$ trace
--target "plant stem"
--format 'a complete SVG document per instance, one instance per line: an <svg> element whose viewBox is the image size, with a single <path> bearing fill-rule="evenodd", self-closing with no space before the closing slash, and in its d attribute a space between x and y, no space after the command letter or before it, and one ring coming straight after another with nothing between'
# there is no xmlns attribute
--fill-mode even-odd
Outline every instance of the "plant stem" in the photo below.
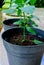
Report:
<svg viewBox="0 0 44 65"><path fill-rule="evenodd" d="M10 8L12 4L12 0L10 0Z"/></svg>
<svg viewBox="0 0 44 65"><path fill-rule="evenodd" d="M24 21L23 32L23 36L25 42L26 36L26 29L25 25L26 21L25 14L23 11L24 17Z"/></svg>
<svg viewBox="0 0 44 65"><path fill-rule="evenodd" d="M26 28L24 26L23 31L23 35L24 41L26 39L26 35L25 32Z"/></svg>

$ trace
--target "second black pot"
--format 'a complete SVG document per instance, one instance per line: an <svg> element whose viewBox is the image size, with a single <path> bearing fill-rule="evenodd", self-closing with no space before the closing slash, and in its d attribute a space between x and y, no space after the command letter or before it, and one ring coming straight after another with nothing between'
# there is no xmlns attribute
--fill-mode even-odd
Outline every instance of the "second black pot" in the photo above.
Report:
<svg viewBox="0 0 44 65"><path fill-rule="evenodd" d="M13 25L13 23L18 21L19 20L21 19L19 18L14 19L16 18L12 19L8 19L4 21L3 22L4 30L7 30L12 28L19 27L17 25Z"/></svg>

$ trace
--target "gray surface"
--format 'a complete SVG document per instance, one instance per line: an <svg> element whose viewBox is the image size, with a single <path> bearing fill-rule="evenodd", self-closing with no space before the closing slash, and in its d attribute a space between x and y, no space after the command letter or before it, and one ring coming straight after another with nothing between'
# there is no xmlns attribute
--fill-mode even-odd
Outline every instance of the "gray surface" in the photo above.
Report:
<svg viewBox="0 0 44 65"><path fill-rule="evenodd" d="M7 54L5 48L3 44L3 42L1 38L1 32L0 35L0 65L9 65Z"/></svg>
<svg viewBox="0 0 44 65"><path fill-rule="evenodd" d="M41 64L39 65L44 65L44 53L42 57Z"/></svg>

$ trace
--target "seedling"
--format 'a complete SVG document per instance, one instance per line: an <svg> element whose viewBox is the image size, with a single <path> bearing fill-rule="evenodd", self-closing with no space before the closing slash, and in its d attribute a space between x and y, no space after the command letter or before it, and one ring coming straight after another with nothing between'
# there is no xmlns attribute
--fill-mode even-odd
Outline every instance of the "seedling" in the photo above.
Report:
<svg viewBox="0 0 44 65"><path fill-rule="evenodd" d="M15 25L19 25L21 29L22 27L23 29L23 40L20 42L24 42L26 39L26 29L30 34L35 35L36 35L36 33L34 29L32 28L35 26L39 26L31 19L36 18L38 21L39 19L39 18L33 15L35 8L34 3L35 5L36 0L11 0L10 3L9 9L4 10L4 12L11 14L11 13L15 13L16 11L17 15L18 16L19 16L23 15L23 19L20 19L19 21L12 23ZM42 42L35 39L36 40L30 40L33 41L36 45L38 43L39 44L43 43ZM30 4L29 5L29 3L30 3Z"/></svg>

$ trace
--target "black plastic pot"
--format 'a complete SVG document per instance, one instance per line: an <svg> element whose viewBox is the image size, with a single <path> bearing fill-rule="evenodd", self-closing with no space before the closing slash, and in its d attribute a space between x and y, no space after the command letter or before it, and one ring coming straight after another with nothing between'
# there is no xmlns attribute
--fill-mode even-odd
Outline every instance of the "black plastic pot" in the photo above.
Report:
<svg viewBox="0 0 44 65"><path fill-rule="evenodd" d="M26 46L21 46L12 44L7 41L10 37L16 33L23 33L23 29L17 28L13 28L11 29L10 29L4 32L2 35L3 42L5 47L7 51L9 62L10 65L40 65L41 58L43 53L44 53L44 43L39 45L34 45L30 46L32 45ZM34 30L37 32L38 36L39 35L44 38L44 31L37 29Z"/></svg>
<svg viewBox="0 0 44 65"><path fill-rule="evenodd" d="M13 23L21 19L19 18L15 18L17 19L8 19L4 21L3 22L4 30L7 30L12 28L19 27L17 25L13 25Z"/></svg>

